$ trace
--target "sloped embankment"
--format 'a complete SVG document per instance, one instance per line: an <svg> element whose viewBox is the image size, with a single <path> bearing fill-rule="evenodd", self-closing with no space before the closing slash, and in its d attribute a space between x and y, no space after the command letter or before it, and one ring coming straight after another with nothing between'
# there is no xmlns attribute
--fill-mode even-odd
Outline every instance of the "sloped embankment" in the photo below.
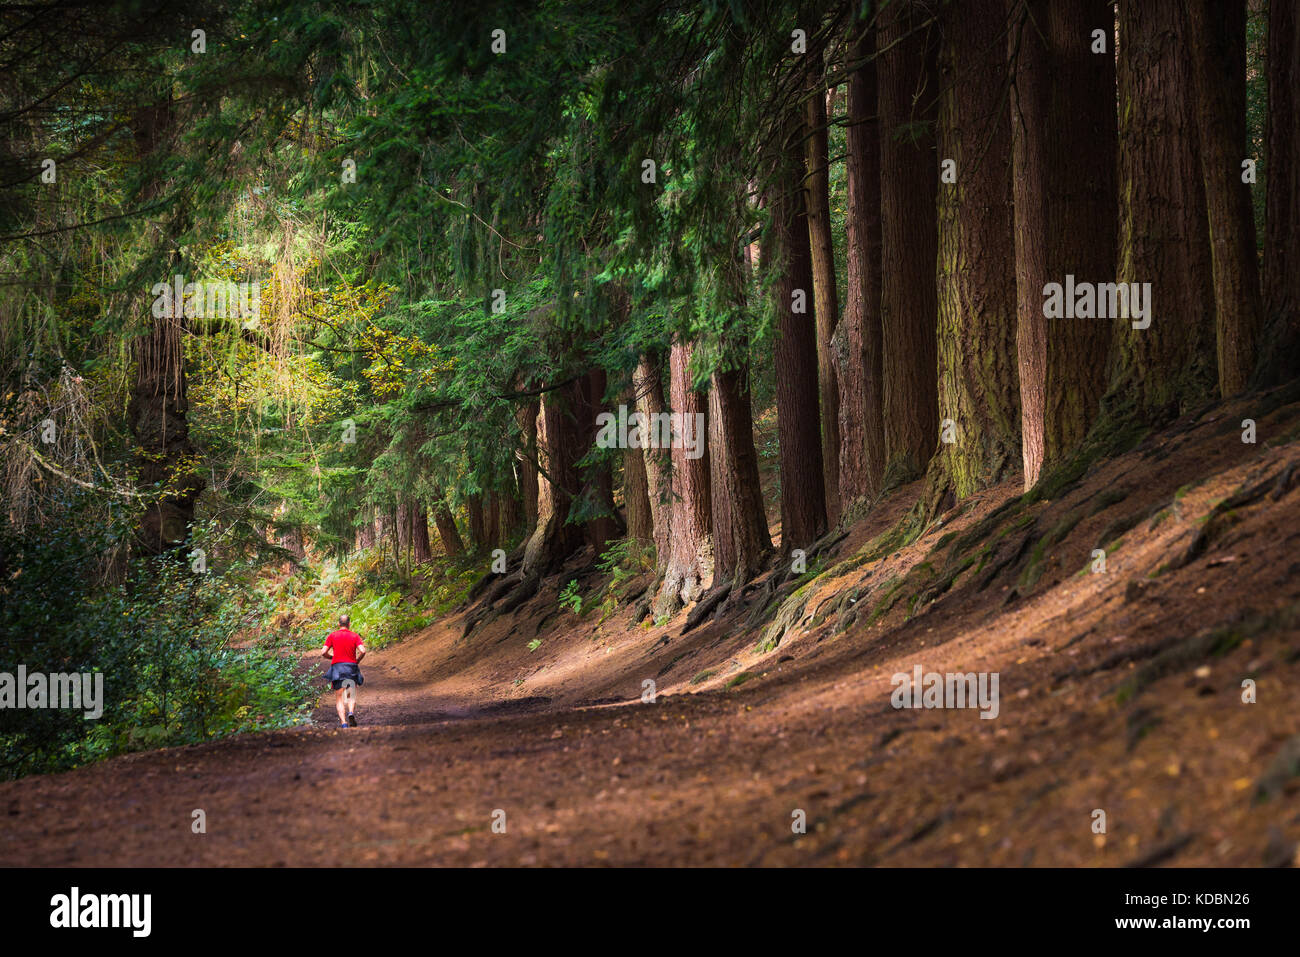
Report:
<svg viewBox="0 0 1300 957"><path fill-rule="evenodd" d="M1279 815L1282 797L1297 792L1297 663L1300 659L1300 408L1285 390L1207 409L1159 433L1123 435L1127 452L1084 455L1030 496L1012 482L988 491L922 528L908 509L919 488L900 489L846 535L833 537L805 576L769 572L695 628L685 629L686 614L663 626L633 623L626 604L610 615L575 616L556 602L560 586L576 577L597 604L601 586L575 569L544 586L523 606L460 637L445 635L447 672L428 689L468 695L495 708L545 709L639 701L650 679L658 694L732 698L760 734L765 723L747 712L773 709L784 723L855 714L873 729L871 766L926 766L933 830L962 835L955 795L979 790L974 837L1024 828L1023 817L1053 794L1050 824L1080 839L1057 863L1181 860L1262 862L1286 859L1300 837L1300 817ZM893 675L918 666L927 671L998 672L1002 702L997 720L981 721L975 712L898 711L889 706ZM1032 863L1015 841L971 862ZM1091 813L1100 808L1125 825L1110 836L1093 833ZM928 844L928 831L896 849L910 860ZM904 787L898 814L914 819L916 790ZM1242 442L1242 419L1256 419L1257 443ZM1255 704L1242 702L1245 681L1254 683Z"/></svg>

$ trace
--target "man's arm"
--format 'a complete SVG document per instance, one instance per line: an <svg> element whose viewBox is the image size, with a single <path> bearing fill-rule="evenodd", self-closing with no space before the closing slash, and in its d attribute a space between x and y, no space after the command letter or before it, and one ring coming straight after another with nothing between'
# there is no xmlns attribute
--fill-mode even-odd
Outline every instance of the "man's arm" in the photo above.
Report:
<svg viewBox="0 0 1300 957"><path fill-rule="evenodd" d="M366 649L363 641L357 646L356 655L357 662L360 663L366 654Z"/></svg>
<svg viewBox="0 0 1300 957"><path fill-rule="evenodd" d="M321 657L331 658L333 654L332 648L328 640L323 647L321 653Z"/></svg>

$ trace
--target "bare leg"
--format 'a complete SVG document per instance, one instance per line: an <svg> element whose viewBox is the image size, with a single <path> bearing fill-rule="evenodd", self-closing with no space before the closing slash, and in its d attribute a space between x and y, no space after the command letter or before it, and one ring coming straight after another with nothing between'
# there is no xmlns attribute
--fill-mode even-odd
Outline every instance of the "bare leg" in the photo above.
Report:
<svg viewBox="0 0 1300 957"><path fill-rule="evenodd" d="M336 690L336 708L339 718L340 724L346 724L345 695L346 697L347 687L342 687Z"/></svg>

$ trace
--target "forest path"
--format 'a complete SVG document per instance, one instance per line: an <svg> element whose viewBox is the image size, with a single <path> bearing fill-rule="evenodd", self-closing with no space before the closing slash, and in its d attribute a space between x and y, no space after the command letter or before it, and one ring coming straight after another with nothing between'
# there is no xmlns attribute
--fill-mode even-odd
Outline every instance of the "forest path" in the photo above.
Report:
<svg viewBox="0 0 1300 957"><path fill-rule="evenodd" d="M1233 690L1210 695L1171 681L1150 695L1141 748L1130 747L1135 727L1099 686L1115 676L1098 675L1092 690L1062 698L1052 691L1050 655L1022 664L1002 687L1002 716L982 721L976 711L896 711L889 706L891 664L866 674L828 673L771 688L662 696L654 703L551 708L544 702L474 703L464 698L422 701L411 685L386 686L378 675L393 651L374 653L357 729L318 727L240 736L201 745L130 755L79 770L0 785L0 865L534 865L641 864L1111 865L1176 856L1176 863L1260 864L1293 855L1300 822L1295 803L1256 805L1250 789L1273 753L1300 731L1295 707L1282 726L1258 724L1245 707L1228 708ZM1091 812L1100 805L1112 816L1108 840L1091 833ZM206 834L192 831L195 809L205 812ZM807 821L806 836L791 830L800 810Z"/></svg>
<svg viewBox="0 0 1300 957"><path fill-rule="evenodd" d="M967 576L936 599L867 617L838 633L828 607L852 584L889 596L930 558L941 571L943 550L936 545L1018 495L1012 484L992 491L968 513L887 558L814 584L802 617L774 650L759 650L743 609L682 636L680 619L663 628L557 611L556 593L567 573L516 612L463 634L463 612L366 658L357 729L333 728L332 693L323 687L314 726L119 757L77 770L0 784L0 865L726 865L847 864L920 865L1256 865L1295 862L1300 846L1300 625L1300 443L1262 449L1246 458L1220 437L1231 415L1103 465L1084 485L1037 509L996 547L1006 551L1020 534L1051 536L1052 548L1019 550L1042 560L1036 589L1014 568L989 588ZM892 675L927 671L999 674L997 719L973 709L892 708ZM1128 529L1109 555L1107 574L1087 575L1088 552L1118 521ZM1159 479L1134 483L1139 456L1160 458ZM1252 486L1266 491L1240 505L1236 491ZM1258 703L1243 702L1244 679L1255 682ZM655 701L640 700L645 679L657 681ZM1107 833L1094 833L1095 811L1106 811ZM886 528L896 513L882 507L873 521ZM193 830L197 809L205 814L206 832Z"/></svg>

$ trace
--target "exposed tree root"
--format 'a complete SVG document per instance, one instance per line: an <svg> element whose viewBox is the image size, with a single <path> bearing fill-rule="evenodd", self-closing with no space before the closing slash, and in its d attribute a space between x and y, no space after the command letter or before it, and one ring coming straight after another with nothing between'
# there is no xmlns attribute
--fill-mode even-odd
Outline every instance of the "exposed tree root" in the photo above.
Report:
<svg viewBox="0 0 1300 957"><path fill-rule="evenodd" d="M703 595L688 615L684 626L678 636L684 635L699 625L732 592L732 582L725 582Z"/></svg>

